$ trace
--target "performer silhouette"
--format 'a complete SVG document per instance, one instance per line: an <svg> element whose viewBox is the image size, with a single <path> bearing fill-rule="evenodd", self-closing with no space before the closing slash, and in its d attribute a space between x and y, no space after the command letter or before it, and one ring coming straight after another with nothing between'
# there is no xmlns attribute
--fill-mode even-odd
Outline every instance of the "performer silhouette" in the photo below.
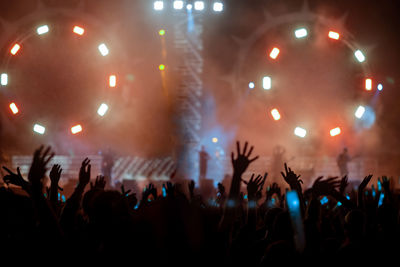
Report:
<svg viewBox="0 0 400 267"><path fill-rule="evenodd" d="M206 178L207 168L208 161L210 158L209 154L205 151L205 147L203 146L201 146L201 151L199 151L199 162L200 174L199 178L201 179L205 179Z"/></svg>
<svg viewBox="0 0 400 267"><path fill-rule="evenodd" d="M351 161L351 158L348 153L348 149L346 148L344 148L342 153L337 157L337 164L339 168L341 178L342 177L348 174L348 162Z"/></svg>

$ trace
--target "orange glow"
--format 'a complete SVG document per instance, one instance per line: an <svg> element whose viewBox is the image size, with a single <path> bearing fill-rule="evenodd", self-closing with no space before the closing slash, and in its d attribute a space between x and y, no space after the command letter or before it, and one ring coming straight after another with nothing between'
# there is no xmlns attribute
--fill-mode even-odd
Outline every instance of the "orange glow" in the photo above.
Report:
<svg viewBox="0 0 400 267"><path fill-rule="evenodd" d="M368 78L365 80L365 89L369 91L372 90L372 79Z"/></svg>
<svg viewBox="0 0 400 267"><path fill-rule="evenodd" d="M279 48L274 47L271 51L269 55L272 59L276 59L278 56L280 52Z"/></svg>
<svg viewBox="0 0 400 267"><path fill-rule="evenodd" d="M13 101L11 104L10 102L9 108L10 106L10 110L11 110L13 114L17 114L19 111L19 110L15 103Z"/></svg>
<svg viewBox="0 0 400 267"><path fill-rule="evenodd" d="M116 87L116 75L110 75L109 78L109 86L112 87Z"/></svg>
<svg viewBox="0 0 400 267"><path fill-rule="evenodd" d="M336 32L332 31L329 31L329 35L328 33L329 38L337 40L340 38L340 34Z"/></svg>
<svg viewBox="0 0 400 267"><path fill-rule="evenodd" d="M19 50L20 50L21 46L17 43L15 44L14 44L10 51L10 52L12 55L16 55Z"/></svg>
<svg viewBox="0 0 400 267"><path fill-rule="evenodd" d="M71 132L72 134L76 134L80 132L82 132L82 130L83 130L81 125L79 124L77 125L76 125L72 127L71 128Z"/></svg>
<svg viewBox="0 0 400 267"><path fill-rule="evenodd" d="M74 26L73 31L75 33L79 35L83 35L85 30L83 30L85 29L79 26Z"/></svg>
<svg viewBox="0 0 400 267"><path fill-rule="evenodd" d="M271 114L274 120L278 121L279 119L280 121L281 116L278 110L276 108L271 110Z"/></svg>
<svg viewBox="0 0 400 267"><path fill-rule="evenodd" d="M340 127L336 127L336 128L330 130L330 134L332 137L335 136L339 135L341 132L341 131Z"/></svg>

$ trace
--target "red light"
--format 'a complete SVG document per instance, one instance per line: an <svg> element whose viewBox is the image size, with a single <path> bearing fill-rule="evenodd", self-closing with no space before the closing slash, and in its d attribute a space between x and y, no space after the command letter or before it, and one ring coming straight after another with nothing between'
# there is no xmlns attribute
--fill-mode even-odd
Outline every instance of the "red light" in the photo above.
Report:
<svg viewBox="0 0 400 267"><path fill-rule="evenodd" d="M13 101L11 104L10 102L9 108L10 106L10 110L11 110L13 114L17 114L19 111L19 110L15 103Z"/></svg>
<svg viewBox="0 0 400 267"><path fill-rule="evenodd" d="M328 31L330 32L328 34L329 38L337 40L340 38L340 34L336 32L332 31Z"/></svg>
<svg viewBox="0 0 400 267"><path fill-rule="evenodd" d="M15 44L14 44L10 51L10 52L12 55L16 55L19 50L20 50L21 46L17 43Z"/></svg>

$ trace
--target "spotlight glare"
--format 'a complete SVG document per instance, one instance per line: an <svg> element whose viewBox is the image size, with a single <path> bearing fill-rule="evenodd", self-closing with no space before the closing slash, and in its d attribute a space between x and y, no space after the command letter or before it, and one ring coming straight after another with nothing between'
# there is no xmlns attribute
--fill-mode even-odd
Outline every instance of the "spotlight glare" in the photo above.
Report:
<svg viewBox="0 0 400 267"><path fill-rule="evenodd" d="M15 44L14 44L10 51L10 52L12 55L16 55L19 50L20 50L21 46L17 43Z"/></svg>
<svg viewBox="0 0 400 267"><path fill-rule="evenodd" d="M19 111L19 110L15 103L13 101L9 106L11 111L12 111L13 114L17 114Z"/></svg>
<svg viewBox="0 0 400 267"><path fill-rule="evenodd" d="M79 35L83 35L85 30L81 27L80 26L76 26L73 28L73 32Z"/></svg>
<svg viewBox="0 0 400 267"><path fill-rule="evenodd" d="M164 6L164 5L163 1L155 1L154 4L154 10L161 11L159 10L163 10Z"/></svg>
<svg viewBox="0 0 400 267"><path fill-rule="evenodd" d="M193 7L192 4L189 4L186 6L187 10L192 10Z"/></svg>
<svg viewBox="0 0 400 267"><path fill-rule="evenodd" d="M43 25L43 26L38 27L37 30L38 35L41 35L47 33L49 31L49 27L47 25Z"/></svg>
<svg viewBox="0 0 400 267"><path fill-rule="evenodd" d="M102 56L104 56L108 55L109 51L107 47L104 43L103 43L99 45L98 48Z"/></svg>
<svg viewBox="0 0 400 267"><path fill-rule="evenodd" d="M330 130L330 135L333 137L338 135L342 132L341 131L340 127L336 127L336 128Z"/></svg>
<svg viewBox="0 0 400 267"><path fill-rule="evenodd" d="M306 130L300 127L296 127L294 131L294 134L299 137L304 138L306 136L307 132Z"/></svg>
<svg viewBox="0 0 400 267"><path fill-rule="evenodd" d="M356 50L354 54L356 58L359 62L363 62L365 61L365 57L363 53L361 52L363 51L357 50Z"/></svg>
<svg viewBox="0 0 400 267"><path fill-rule="evenodd" d="M254 89L255 87L255 86L254 82L250 82L248 86L250 90L251 89Z"/></svg>
<svg viewBox="0 0 400 267"><path fill-rule="evenodd" d="M378 90L381 91L383 90L383 85L382 84L378 84L377 87Z"/></svg>
<svg viewBox="0 0 400 267"><path fill-rule="evenodd" d="M204 2L202 1L196 1L195 0L194 5L195 10L201 11L204 10Z"/></svg>
<svg viewBox="0 0 400 267"><path fill-rule="evenodd" d="M307 34L308 34L306 29L304 28L299 28L301 29L297 29L295 32L295 37L298 38L303 38L307 36Z"/></svg>
<svg viewBox="0 0 400 267"><path fill-rule="evenodd" d="M356 118L361 119L365 111L365 107L363 106L359 106L356 111L355 113L355 117L358 117Z"/></svg>
<svg viewBox="0 0 400 267"><path fill-rule="evenodd" d="M270 53L269 55L272 59L276 59L280 52L280 50L278 48L274 47Z"/></svg>
<svg viewBox="0 0 400 267"><path fill-rule="evenodd" d="M41 125L37 124L35 124L33 128L33 131L40 134L44 134L45 132L45 127Z"/></svg>
<svg viewBox="0 0 400 267"><path fill-rule="evenodd" d="M265 76L264 78L263 76L263 89L266 90L270 90L271 88L271 78L269 76Z"/></svg>
<svg viewBox="0 0 400 267"><path fill-rule="evenodd" d="M98 109L97 111L98 115L103 116L105 115L108 110L108 105L104 103L102 103Z"/></svg>
<svg viewBox="0 0 400 267"><path fill-rule="evenodd" d="M328 31L330 32L328 34L329 38L337 40L340 38L340 34L336 32L332 31Z"/></svg>
<svg viewBox="0 0 400 267"><path fill-rule="evenodd" d="M116 75L110 75L109 78L109 86L112 87L116 87Z"/></svg>
<svg viewBox="0 0 400 267"><path fill-rule="evenodd" d="M213 143L217 143L218 142L218 138L214 137L213 136L212 141Z"/></svg>
<svg viewBox="0 0 400 267"><path fill-rule="evenodd" d="M179 10L183 8L183 1L174 1L173 4L174 9Z"/></svg>
<svg viewBox="0 0 400 267"><path fill-rule="evenodd" d="M215 2L213 5L213 10L216 12L222 12L223 10L223 3L219 2Z"/></svg>
<svg viewBox="0 0 400 267"><path fill-rule="evenodd" d="M279 111L275 108L271 110L271 114L274 120L276 121L280 120L281 116L279 112Z"/></svg>
<svg viewBox="0 0 400 267"><path fill-rule="evenodd" d="M1 74L0 82L2 86L6 86L8 83L8 74L4 73Z"/></svg>
<svg viewBox="0 0 400 267"><path fill-rule="evenodd" d="M79 123L78 125L76 125L72 127L71 128L71 132L72 134L76 134L80 132L82 132L82 127Z"/></svg>
<svg viewBox="0 0 400 267"><path fill-rule="evenodd" d="M159 70L163 71L164 69L165 71L165 65L161 64L159 66Z"/></svg>
<svg viewBox="0 0 400 267"><path fill-rule="evenodd" d="M365 89L369 91L372 90L372 79L368 78L365 80Z"/></svg>
<svg viewBox="0 0 400 267"><path fill-rule="evenodd" d="M166 32L164 29L160 29L162 30L159 30L159 34L160 36L164 36Z"/></svg>

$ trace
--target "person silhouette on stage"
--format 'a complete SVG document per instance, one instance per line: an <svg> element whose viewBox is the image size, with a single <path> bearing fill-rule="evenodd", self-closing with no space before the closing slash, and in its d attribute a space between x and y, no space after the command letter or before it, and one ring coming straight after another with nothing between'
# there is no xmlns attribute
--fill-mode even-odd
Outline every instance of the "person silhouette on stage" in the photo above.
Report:
<svg viewBox="0 0 400 267"><path fill-rule="evenodd" d="M348 162L352 161L351 160L351 158L348 153L348 149L346 148L344 148L342 153L337 157L337 162L339 169L341 178L342 177L348 174Z"/></svg>
<svg viewBox="0 0 400 267"><path fill-rule="evenodd" d="M200 174L199 178L201 179L205 179L206 178L207 168L208 161L210 158L209 154L205 151L205 147L203 146L201 146L201 151L199 151L199 163Z"/></svg>

